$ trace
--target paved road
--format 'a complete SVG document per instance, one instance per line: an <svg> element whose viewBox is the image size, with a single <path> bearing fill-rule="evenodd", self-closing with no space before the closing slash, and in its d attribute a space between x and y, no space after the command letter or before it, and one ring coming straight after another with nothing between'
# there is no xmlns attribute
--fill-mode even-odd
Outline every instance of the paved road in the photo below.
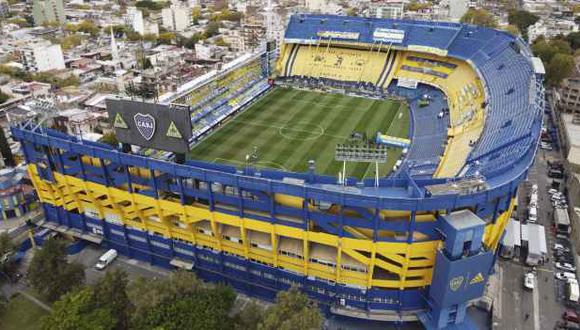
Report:
<svg viewBox="0 0 580 330"><path fill-rule="evenodd" d="M502 318L497 325L496 329L532 329L536 330L553 329L555 324L561 317L564 307L557 293L561 288L561 283L554 278L554 262L551 248L555 241L555 235L552 229L552 214L553 210L547 191L550 187L552 179L547 177L547 168L546 157L559 158L558 152L539 150L534 166L530 170L527 182L523 183L519 190L519 200L518 219L522 220L526 218L527 208L527 197L532 184L538 184L538 206L539 218L538 223L545 226L549 257L549 261L537 268L537 283L535 292L524 291L522 286L523 274L530 269L521 260L499 261L502 269Z"/></svg>

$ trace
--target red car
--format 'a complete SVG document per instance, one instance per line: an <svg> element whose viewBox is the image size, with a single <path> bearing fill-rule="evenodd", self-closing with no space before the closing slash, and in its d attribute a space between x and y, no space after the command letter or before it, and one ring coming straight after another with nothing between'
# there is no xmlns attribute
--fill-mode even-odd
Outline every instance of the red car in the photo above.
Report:
<svg viewBox="0 0 580 330"><path fill-rule="evenodd" d="M578 315L575 311L571 310L566 310L563 315L563 319L568 321L576 323L580 323L580 319Z"/></svg>

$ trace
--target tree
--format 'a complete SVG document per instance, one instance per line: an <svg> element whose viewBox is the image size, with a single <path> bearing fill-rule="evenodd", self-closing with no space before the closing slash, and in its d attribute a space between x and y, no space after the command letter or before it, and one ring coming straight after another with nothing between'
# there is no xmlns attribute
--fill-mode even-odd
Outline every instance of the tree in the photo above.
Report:
<svg viewBox="0 0 580 330"><path fill-rule="evenodd" d="M569 77L573 72L575 67L574 60L574 56L567 54L557 53L550 61L546 71L547 81L550 86L559 86L563 79Z"/></svg>
<svg viewBox="0 0 580 330"><path fill-rule="evenodd" d="M557 50L550 45L545 39L537 39L532 46L532 50L535 55L541 58L544 63L545 64L549 63L552 58L557 52Z"/></svg>
<svg viewBox="0 0 580 330"><path fill-rule="evenodd" d="M1 126L0 129L0 156L4 158L4 164L9 167L13 167L16 166L16 163L9 144L5 134L4 130Z"/></svg>
<svg viewBox="0 0 580 330"><path fill-rule="evenodd" d="M208 23L204 31L204 37L207 38L212 38L210 37L217 35L219 32L220 23L218 22L213 21Z"/></svg>
<svg viewBox="0 0 580 330"><path fill-rule="evenodd" d="M135 4L136 7L141 9L145 9L154 11L158 11L164 8L169 6L170 2L170 1L165 2L161 1L144 0L142 1L137 1Z"/></svg>
<svg viewBox="0 0 580 330"><path fill-rule="evenodd" d="M229 47L229 44L225 42L223 38L220 37L215 40L215 45L225 47Z"/></svg>
<svg viewBox="0 0 580 330"><path fill-rule="evenodd" d="M114 132L110 132L108 133L103 135L99 141L99 142L103 143L116 147L118 146L119 142Z"/></svg>
<svg viewBox="0 0 580 330"><path fill-rule="evenodd" d="M235 295L231 288L218 285L216 288L204 288L199 280L191 273L183 271L174 273L167 279L138 279L129 286L128 293L130 299L136 309L132 316L132 327L138 329L209 329L218 329L231 328L231 318L227 317L235 299Z"/></svg>
<svg viewBox="0 0 580 330"><path fill-rule="evenodd" d="M521 35L520 34L520 32L518 28L514 25L508 25L503 29L508 32L515 36Z"/></svg>
<svg viewBox="0 0 580 330"><path fill-rule="evenodd" d="M68 329L72 330L77 329L127 329L132 306L127 295L127 274L122 271L110 271L92 287L84 287L64 295L55 303L52 313L43 320L43 329Z"/></svg>
<svg viewBox="0 0 580 330"><path fill-rule="evenodd" d="M2 104L6 102L10 97L10 96L6 94L1 91L0 92L0 104Z"/></svg>
<svg viewBox="0 0 580 330"><path fill-rule="evenodd" d="M42 249L37 251L32 259L28 272L29 281L33 288L39 292L44 298L50 301L54 301L64 294L69 292L83 284L84 280L84 271L82 265L78 264L69 264L67 261L67 255L64 243L55 239L48 239L44 244Z"/></svg>
<svg viewBox="0 0 580 330"><path fill-rule="evenodd" d="M132 318L135 320L145 317L148 312L153 309L164 300L184 296L193 295L202 288L202 283L193 273L182 271L178 271L171 274L168 279L152 281L151 279L139 278L130 284L127 291L128 296L134 307L134 312Z"/></svg>
<svg viewBox="0 0 580 330"><path fill-rule="evenodd" d="M115 329L116 321L110 308L98 308L95 303L93 288L89 287L85 288L71 292L65 295L54 304L52 312L42 319L42 329L47 330L97 330Z"/></svg>
<svg viewBox="0 0 580 330"><path fill-rule="evenodd" d="M8 233L4 232L4 233L0 234L0 270L4 275L9 276L15 269L16 264L13 257L16 251L16 247ZM0 280L4 280L4 276Z"/></svg>
<svg viewBox="0 0 580 330"><path fill-rule="evenodd" d="M508 20L509 24L514 25L522 32L527 40L527 31L528 27L536 23L539 19L539 17L527 11L523 10L511 10L508 16Z"/></svg>
<svg viewBox="0 0 580 330"><path fill-rule="evenodd" d="M263 310L254 302L250 302L246 307L237 314L234 319L235 329L238 330L258 330L258 325L262 321L263 315Z"/></svg>
<svg viewBox="0 0 580 330"><path fill-rule="evenodd" d="M63 50L68 50L80 45L82 42L82 37L79 35L74 34L65 37L60 40L60 44Z"/></svg>
<svg viewBox="0 0 580 330"><path fill-rule="evenodd" d="M158 37L158 39L159 43L166 44L172 44L173 42L176 38L176 34L172 32L166 32L164 33L160 33Z"/></svg>
<svg viewBox="0 0 580 330"><path fill-rule="evenodd" d="M231 288L219 285L215 288L206 288L198 290L194 295L180 296L175 298L165 299L142 318L138 319L134 327L140 329L157 329L176 330L180 329L219 330L232 327L231 320L228 316L228 314L233 305L235 298L235 294Z"/></svg>
<svg viewBox="0 0 580 330"><path fill-rule="evenodd" d="M484 9L477 9L471 8L461 17L460 22L465 23L493 28L497 27L497 22L494 16L488 11Z"/></svg>
<svg viewBox="0 0 580 330"><path fill-rule="evenodd" d="M349 7L346 11L346 15L349 16L358 16L358 8L354 7Z"/></svg>
<svg viewBox="0 0 580 330"><path fill-rule="evenodd" d="M128 325L132 308L132 305L127 294L127 289L128 281L126 272L117 270L106 272L105 277L100 280L96 285L93 292L96 309L110 309L110 314L116 322L115 328L120 329L126 329Z"/></svg>
<svg viewBox="0 0 580 330"><path fill-rule="evenodd" d="M568 41L570 45L573 50L576 50L580 48L580 32L572 32L566 36L566 40Z"/></svg>
<svg viewBox="0 0 580 330"><path fill-rule="evenodd" d="M322 315L315 302L309 300L307 296L299 291L296 287L292 287L287 291L278 293L276 304L266 310L264 318L257 328L263 330L277 330L320 329L322 325L323 319Z"/></svg>

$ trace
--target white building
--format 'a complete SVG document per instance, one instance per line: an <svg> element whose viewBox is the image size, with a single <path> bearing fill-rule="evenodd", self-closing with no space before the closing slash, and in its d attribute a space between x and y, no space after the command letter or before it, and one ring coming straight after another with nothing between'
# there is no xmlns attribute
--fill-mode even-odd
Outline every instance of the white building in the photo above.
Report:
<svg viewBox="0 0 580 330"><path fill-rule="evenodd" d="M396 19L400 19L403 17L404 9L404 1L398 0L386 0L384 1L374 1L369 4L370 15L377 18Z"/></svg>
<svg viewBox="0 0 580 330"><path fill-rule="evenodd" d="M196 43L195 46L196 58L204 60L217 59L224 55L226 50L225 47L222 47L210 44Z"/></svg>
<svg viewBox="0 0 580 330"><path fill-rule="evenodd" d="M181 32L190 26L192 22L191 9L187 7L178 5L173 5L168 8L164 8L162 11L162 25L168 30L172 31Z"/></svg>
<svg viewBox="0 0 580 330"><path fill-rule="evenodd" d="M133 29L133 30L141 35L151 34L158 35L159 33L158 24L147 19L144 19L143 15L141 11L134 7L127 7L126 21L127 25L130 25Z"/></svg>
<svg viewBox="0 0 580 330"><path fill-rule="evenodd" d="M458 22L465 13L467 12L468 8L468 1L466 0L449 0L449 16L450 20Z"/></svg>
<svg viewBox="0 0 580 330"><path fill-rule="evenodd" d="M52 44L47 41L46 42L42 42L27 44L23 45L18 51L21 63L22 63L26 71L35 72L42 72L54 70L60 70L65 69L65 64L61 46L57 44Z"/></svg>
<svg viewBox="0 0 580 330"><path fill-rule="evenodd" d="M64 7L63 0L33 0L33 17L35 25L38 26L42 25L42 24L51 22L64 23L66 19L64 12Z"/></svg>
<svg viewBox="0 0 580 330"><path fill-rule="evenodd" d="M333 14L340 15L343 11L343 7L334 2L330 0L306 0L305 5L309 12L327 14Z"/></svg>
<svg viewBox="0 0 580 330"><path fill-rule="evenodd" d="M538 21L533 25L528 28L529 41L532 42L538 37L542 35L548 38L552 38L561 34L566 35L572 32L578 32L578 25L573 21L566 20L560 19L552 19L550 18L545 20L542 19Z"/></svg>

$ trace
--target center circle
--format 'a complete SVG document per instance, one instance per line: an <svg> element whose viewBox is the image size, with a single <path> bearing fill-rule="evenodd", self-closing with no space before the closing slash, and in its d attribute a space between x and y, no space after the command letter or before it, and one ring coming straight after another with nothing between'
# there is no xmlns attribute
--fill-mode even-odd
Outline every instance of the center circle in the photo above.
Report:
<svg viewBox="0 0 580 330"><path fill-rule="evenodd" d="M279 134L284 138L290 140L296 140L300 141L313 140L317 139L324 134L324 128L316 124L304 123L291 123L284 126L279 129Z"/></svg>

